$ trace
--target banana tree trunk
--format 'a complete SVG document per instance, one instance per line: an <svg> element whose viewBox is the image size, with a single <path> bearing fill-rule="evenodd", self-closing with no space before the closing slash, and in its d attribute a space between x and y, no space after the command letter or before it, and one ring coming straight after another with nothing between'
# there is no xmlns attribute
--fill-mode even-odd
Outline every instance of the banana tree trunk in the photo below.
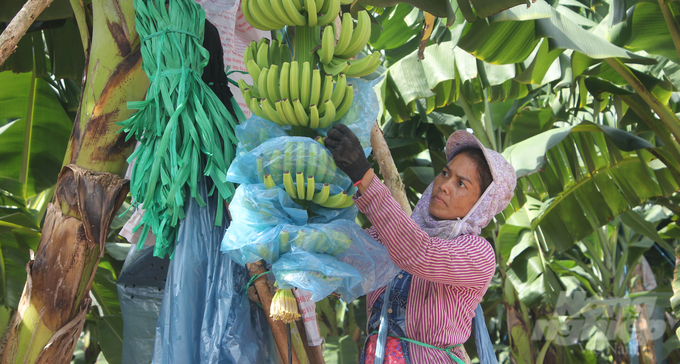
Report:
<svg viewBox="0 0 680 364"><path fill-rule="evenodd" d="M111 220L127 195L129 183L121 178L127 166L126 159L132 151L134 141L125 142L125 134L119 134L117 122L127 119L131 114L126 105L127 100L142 100L148 87L148 80L142 69L138 37L134 28L134 9L131 0L104 0L92 2L93 22L92 44L84 46L90 51L86 68L80 104L62 170L59 176L54 197L48 208L40 242L34 258L27 266L28 277L15 319L8 328L10 332L2 354L2 363L69 363L90 306L89 292L104 246ZM80 30L89 28L80 24Z"/></svg>

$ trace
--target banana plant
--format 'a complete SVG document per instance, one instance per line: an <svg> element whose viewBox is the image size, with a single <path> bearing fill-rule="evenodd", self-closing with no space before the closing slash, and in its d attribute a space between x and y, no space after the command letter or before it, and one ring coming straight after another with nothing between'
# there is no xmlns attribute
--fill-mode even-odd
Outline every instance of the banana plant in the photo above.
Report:
<svg viewBox="0 0 680 364"><path fill-rule="evenodd" d="M140 100L149 83L142 71L138 39L132 22L134 11L131 1L107 1L92 3L91 23L87 24L86 8L78 3L73 3L81 39L92 39L92 44L82 44L87 53L83 92L64 159L65 164L56 183L53 202L47 205L47 211L39 243L35 245L35 259L27 265L29 274L18 308L18 313L8 326L7 341L2 356L4 362L31 363L48 361L69 362L90 308L89 292L103 292L98 283L93 283L104 248L112 216L118 209L126 195L126 185L120 177L126 169L125 160L133 145L124 141L124 136L117 134L116 122L126 119L130 114L126 107L127 100ZM100 295L100 305L107 295Z"/></svg>

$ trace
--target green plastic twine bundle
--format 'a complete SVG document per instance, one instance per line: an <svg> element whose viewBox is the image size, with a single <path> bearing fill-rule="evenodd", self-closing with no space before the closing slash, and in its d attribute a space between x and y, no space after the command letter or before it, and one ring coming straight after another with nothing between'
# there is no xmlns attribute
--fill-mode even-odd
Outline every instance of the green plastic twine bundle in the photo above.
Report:
<svg viewBox="0 0 680 364"><path fill-rule="evenodd" d="M221 199L230 200L234 191L234 186L226 181L226 173L234 155L234 146L238 143L233 132L237 122L224 105L201 79L201 73L208 62L209 52L202 46L205 17L204 11L193 0L170 0L167 9L164 1L135 0L136 20L136 29L142 40L143 68L151 82L144 101L128 102L128 108L140 110L129 119L119 123L127 134L127 140L133 136L141 143L127 161L135 161L131 178L131 192L135 206L141 204L146 211L140 223L135 229L143 228L139 241L141 248L150 228L156 236L154 256L163 257L167 254L173 255L179 221L184 218L184 207L188 193L203 207L205 203L196 189L200 171L212 180L213 186L210 196L216 188ZM216 225L221 224L223 209L217 208ZM232 103L242 121L242 114L232 98Z"/></svg>

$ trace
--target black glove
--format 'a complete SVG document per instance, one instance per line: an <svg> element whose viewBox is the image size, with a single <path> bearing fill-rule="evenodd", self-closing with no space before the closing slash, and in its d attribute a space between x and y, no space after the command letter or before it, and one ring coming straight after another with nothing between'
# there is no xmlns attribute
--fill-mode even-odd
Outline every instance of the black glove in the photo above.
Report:
<svg viewBox="0 0 680 364"><path fill-rule="evenodd" d="M325 139L325 145L330 151L335 162L338 167L349 176L352 181L356 183L362 179L364 175L371 167L371 165L366 158L363 149L357 136L344 124L336 124L329 130Z"/></svg>

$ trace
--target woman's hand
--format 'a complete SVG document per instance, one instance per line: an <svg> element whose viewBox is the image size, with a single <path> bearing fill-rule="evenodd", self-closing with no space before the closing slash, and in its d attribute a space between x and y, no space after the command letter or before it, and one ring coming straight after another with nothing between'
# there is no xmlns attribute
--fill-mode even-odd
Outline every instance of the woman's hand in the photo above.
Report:
<svg viewBox="0 0 680 364"><path fill-rule="evenodd" d="M356 135L344 124L336 124L329 130L325 139L325 146L329 149L336 164L340 169L348 175L351 180L355 183L362 180L367 172L371 169L371 165L366 158L362 147Z"/></svg>

